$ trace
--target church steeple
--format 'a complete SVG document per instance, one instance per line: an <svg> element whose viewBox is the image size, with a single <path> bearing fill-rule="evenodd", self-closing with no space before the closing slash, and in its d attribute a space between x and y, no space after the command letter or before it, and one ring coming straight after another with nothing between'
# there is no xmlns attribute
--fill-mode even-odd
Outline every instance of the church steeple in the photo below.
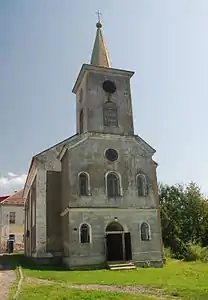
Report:
<svg viewBox="0 0 208 300"><path fill-rule="evenodd" d="M90 64L83 64L80 71L72 91L76 94L76 111L77 133L81 134L87 132L93 132L105 134L130 135L134 134L132 106L131 95L130 80L134 73L134 72L121 69L116 69L111 67L110 61L102 34L102 25L99 17L100 13L98 13L97 31L91 58Z"/></svg>
<svg viewBox="0 0 208 300"><path fill-rule="evenodd" d="M111 68L111 65L108 53L103 37L101 27L102 29L102 25L99 18L97 25L96 23L97 31L93 49L90 63L95 66L106 67ZM99 13L98 16L99 17Z"/></svg>

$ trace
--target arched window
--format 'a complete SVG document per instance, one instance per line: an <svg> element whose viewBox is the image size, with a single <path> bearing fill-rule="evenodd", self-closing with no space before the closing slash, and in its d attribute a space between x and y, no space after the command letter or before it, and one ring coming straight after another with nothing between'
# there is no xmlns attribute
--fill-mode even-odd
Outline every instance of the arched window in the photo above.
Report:
<svg viewBox="0 0 208 300"><path fill-rule="evenodd" d="M88 224L82 224L80 228L80 242L83 243L90 243L90 228Z"/></svg>
<svg viewBox="0 0 208 300"><path fill-rule="evenodd" d="M141 230L140 228L141 232L141 239L142 241L146 241L150 240L150 228L148 224L144 222L141 224Z"/></svg>
<svg viewBox="0 0 208 300"><path fill-rule="evenodd" d="M80 134L83 133L83 128L84 130L83 125L83 109L81 109L79 116L79 125L80 129L79 127L80 131Z"/></svg>
<svg viewBox="0 0 208 300"><path fill-rule="evenodd" d="M137 182L138 196L146 196L148 193L148 189L146 181L146 179L145 175L141 174L140 174L138 175L137 176Z"/></svg>
<svg viewBox="0 0 208 300"><path fill-rule="evenodd" d="M118 125L118 124L117 107L115 103L109 101L105 103L103 107L103 112L104 126L110 126L117 127Z"/></svg>
<svg viewBox="0 0 208 300"><path fill-rule="evenodd" d="M108 197L116 197L120 195L120 189L119 178L117 174L113 173L109 173L107 176L107 193Z"/></svg>
<svg viewBox="0 0 208 300"><path fill-rule="evenodd" d="M89 179L87 174L83 172L84 173L80 173L79 176L79 190L80 196L86 196L88 195L89 185Z"/></svg>

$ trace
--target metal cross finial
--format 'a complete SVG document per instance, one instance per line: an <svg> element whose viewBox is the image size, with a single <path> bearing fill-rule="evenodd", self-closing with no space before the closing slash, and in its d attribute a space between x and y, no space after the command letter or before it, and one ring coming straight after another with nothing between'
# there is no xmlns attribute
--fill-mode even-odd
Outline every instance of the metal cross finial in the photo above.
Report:
<svg viewBox="0 0 208 300"><path fill-rule="evenodd" d="M100 23L101 19L100 18L102 14L99 10L95 13L98 15L98 23Z"/></svg>

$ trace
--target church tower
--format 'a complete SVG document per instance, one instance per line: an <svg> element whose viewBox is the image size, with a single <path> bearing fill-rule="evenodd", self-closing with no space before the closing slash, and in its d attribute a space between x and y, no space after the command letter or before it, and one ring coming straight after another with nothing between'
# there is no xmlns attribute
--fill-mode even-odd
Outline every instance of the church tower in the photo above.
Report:
<svg viewBox="0 0 208 300"><path fill-rule="evenodd" d="M102 34L102 25L99 21L96 25L97 31L91 58L90 64L83 64L73 89L73 91L76 95L76 123L77 133L89 132L106 133L124 135L134 135L132 107L130 80L134 73L135 72L120 69L116 69L111 67L110 59L108 53Z"/></svg>

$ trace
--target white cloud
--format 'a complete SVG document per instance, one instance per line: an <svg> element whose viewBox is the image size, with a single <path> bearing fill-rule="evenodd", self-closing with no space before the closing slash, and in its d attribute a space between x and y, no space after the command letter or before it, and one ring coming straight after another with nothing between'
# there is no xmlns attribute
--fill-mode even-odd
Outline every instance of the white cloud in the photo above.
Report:
<svg viewBox="0 0 208 300"><path fill-rule="evenodd" d="M5 195L13 193L15 190L19 190L23 188L26 180L26 174L17 175L11 172L8 173L8 174L4 176L0 176L0 195Z"/></svg>
<svg viewBox="0 0 208 300"><path fill-rule="evenodd" d="M17 175L11 172L8 172L8 176L11 177L17 177Z"/></svg>

